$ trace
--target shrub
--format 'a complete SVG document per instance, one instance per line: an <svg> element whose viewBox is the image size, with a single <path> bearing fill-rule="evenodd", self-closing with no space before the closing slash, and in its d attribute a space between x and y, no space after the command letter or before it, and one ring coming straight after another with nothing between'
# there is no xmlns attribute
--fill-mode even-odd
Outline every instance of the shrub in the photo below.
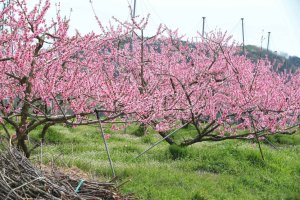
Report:
<svg viewBox="0 0 300 200"><path fill-rule="evenodd" d="M203 194L202 194L198 192L192 196L192 200L205 200L206 199Z"/></svg>
<svg viewBox="0 0 300 200"><path fill-rule="evenodd" d="M145 135L147 127L145 126L147 125L141 124L140 124L138 128L133 132L133 136L134 135L138 137L141 137Z"/></svg>
<svg viewBox="0 0 300 200"><path fill-rule="evenodd" d="M182 147L174 144L172 145L170 145L169 148L169 152L171 153L172 157L173 160L180 159L187 157L188 153L188 151L186 147Z"/></svg>
<svg viewBox="0 0 300 200"><path fill-rule="evenodd" d="M155 139L152 135L148 134L146 135L142 138L142 142L147 144L151 144L155 142Z"/></svg>
<svg viewBox="0 0 300 200"><path fill-rule="evenodd" d="M293 145L300 145L300 134L295 134L293 135L272 135L267 137L268 140L272 143L278 144Z"/></svg>

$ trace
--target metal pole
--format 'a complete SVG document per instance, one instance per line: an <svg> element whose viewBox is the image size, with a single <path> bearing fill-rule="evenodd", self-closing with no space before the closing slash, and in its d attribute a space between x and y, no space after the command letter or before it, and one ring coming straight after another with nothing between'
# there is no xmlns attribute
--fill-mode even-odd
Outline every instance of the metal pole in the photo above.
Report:
<svg viewBox="0 0 300 200"><path fill-rule="evenodd" d="M205 23L205 18L207 17L202 17L203 24L202 29L202 37L204 37L204 33Z"/></svg>
<svg viewBox="0 0 300 200"><path fill-rule="evenodd" d="M242 33L243 47L243 55L245 53L245 49L244 36L244 18L241 18L242 24Z"/></svg>
<svg viewBox="0 0 300 200"><path fill-rule="evenodd" d="M127 132L128 116L126 114L125 119L125 127L123 131L123 134L126 134Z"/></svg>
<svg viewBox="0 0 300 200"><path fill-rule="evenodd" d="M159 144L167 138L174 134L175 133L182 128L189 124L191 122L188 122L186 123L180 127L164 137L164 138L161 139L145 150L137 156L134 158L136 159L138 158L153 148Z"/></svg>
<svg viewBox="0 0 300 200"><path fill-rule="evenodd" d="M101 133L103 141L104 141L105 147L107 154L108 158L112 173L114 179L115 176L116 178L115 172L112 161L110 155L109 150L105 137L101 121L100 116L98 110L95 109L95 114L96 112L97 119L99 123L99 129Z"/></svg>
<svg viewBox="0 0 300 200"><path fill-rule="evenodd" d="M136 0L134 0L134 5L131 15L132 19L135 18L136 10ZM130 48L131 52L133 48L132 42L133 43L132 39L133 39L134 32L134 28L132 28L132 32L130 42Z"/></svg>
<svg viewBox="0 0 300 200"><path fill-rule="evenodd" d="M132 14L132 18L134 18L136 13L136 0L134 0L134 5Z"/></svg>
<svg viewBox="0 0 300 200"><path fill-rule="evenodd" d="M267 50L267 54L269 51L269 47L270 33L272 32L268 32L268 37Z"/></svg>

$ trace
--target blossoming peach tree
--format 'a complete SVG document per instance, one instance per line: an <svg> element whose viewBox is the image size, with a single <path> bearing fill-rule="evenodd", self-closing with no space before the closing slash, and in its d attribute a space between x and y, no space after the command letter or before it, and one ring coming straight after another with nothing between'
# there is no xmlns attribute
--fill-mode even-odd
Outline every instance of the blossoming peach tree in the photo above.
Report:
<svg viewBox="0 0 300 200"><path fill-rule="evenodd" d="M0 14L1 20L0 49L0 86L1 90L0 97L0 123L4 126L9 123L16 131L16 141L19 148L29 157L30 151L25 142L28 133L39 126L43 126L42 135L44 135L49 127L57 123L64 123L72 125L79 124L81 118L93 112L96 107L111 109L103 120L115 118L120 114L116 100L128 88L120 88L116 76L114 79L114 66L110 59L114 54L107 51L114 40L109 36L91 33L83 36L78 33L70 37L68 31L68 19L60 17L59 8L55 18L46 22L46 14L50 7L50 1L42 1L29 10L25 0L15 0L3 9Z"/></svg>
<svg viewBox="0 0 300 200"><path fill-rule="evenodd" d="M299 72L294 74L277 72L267 58L262 58L254 62L241 53L241 49L226 34L219 32L213 32L209 34L199 42L191 41L183 41L182 37L178 35L178 31L172 31L165 29L165 34L160 28L155 36L146 38L142 35L145 26L138 26L133 18L134 30L133 41L119 52L122 56L122 64L125 71L139 90L134 101L130 102L130 111L134 114L134 118L142 123L150 125L164 138L173 128L181 126L178 122L183 121L193 126L196 132L188 136L184 135L182 141L176 141L170 137L165 138L168 143L185 146L204 141L219 141L229 139L261 139L270 134L291 134L295 132L292 128L299 125Z"/></svg>
<svg viewBox="0 0 300 200"><path fill-rule="evenodd" d="M116 19L117 25L104 28L96 16L102 34L91 33L84 35L76 34L72 36L68 33L68 19L61 17L59 13L49 23L46 19L46 14L51 5L49 0L35 5L33 9L29 10L25 0L15 0L0 12L1 35L0 68L0 122L4 128L8 123L16 130L16 143L29 158L30 152L25 142L27 135L37 127L43 126L42 133L43 136L49 127L58 123L77 125L97 122L92 120L81 122L82 118L91 114L96 108L104 113L103 122L124 116L145 125L151 126L164 138L170 130L181 126L180 121L184 121L193 126L196 132L179 141L170 137L166 138L167 143L185 146L204 141L218 141L228 139L260 138L269 134L282 133L291 133L290 128L298 124L300 93L300 73L277 73L266 58L253 62L240 52L240 48L224 33L212 31L199 41L184 41L177 31L172 31L161 25L153 37L145 37L144 32L149 18L132 18L130 22L121 22Z"/></svg>

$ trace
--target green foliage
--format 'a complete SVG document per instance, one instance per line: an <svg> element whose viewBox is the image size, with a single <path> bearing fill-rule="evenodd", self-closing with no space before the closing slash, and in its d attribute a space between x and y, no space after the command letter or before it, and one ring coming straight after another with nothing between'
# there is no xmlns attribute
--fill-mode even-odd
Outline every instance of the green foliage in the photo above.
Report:
<svg viewBox="0 0 300 200"><path fill-rule="evenodd" d="M188 151L187 147L182 147L175 144L169 146L169 151L172 156L172 158L173 160L180 159L187 157L188 153Z"/></svg>
<svg viewBox="0 0 300 200"><path fill-rule="evenodd" d="M192 196L192 200L206 200L206 199L201 193L197 193Z"/></svg>
<svg viewBox="0 0 300 200"><path fill-rule="evenodd" d="M137 146L129 144L128 145L124 145L119 147L118 150L125 153L130 153L135 152L140 153L141 151L141 149ZM118 148L113 148L116 149Z"/></svg>
<svg viewBox="0 0 300 200"><path fill-rule="evenodd" d="M79 127L73 128L69 127L65 127L61 125L56 125L58 126L53 126L48 129L45 136L45 142L48 143L58 144L75 143L79 143L88 140L93 140L98 138L99 134L97 130L93 127L89 127L87 126L83 128L84 127ZM35 142L39 142L41 139L42 126L37 128L30 133L30 139ZM76 134L76 133L80 133L81 134Z"/></svg>
<svg viewBox="0 0 300 200"><path fill-rule="evenodd" d="M147 129L146 125L142 124L141 123L138 127L132 134L138 137L141 137L145 135L146 133L146 129Z"/></svg>
<svg viewBox="0 0 300 200"><path fill-rule="evenodd" d="M54 128L50 127L48 130L46 135L45 136L45 140L50 143L58 143L63 142L65 141L67 136L64 134L65 133Z"/></svg>
<svg viewBox="0 0 300 200"><path fill-rule="evenodd" d="M179 143L185 139L192 138L196 136L197 134L197 132L193 125L188 125L187 127L182 129L177 133L172 135L171 138L177 142L178 143Z"/></svg>
<svg viewBox="0 0 300 200"><path fill-rule="evenodd" d="M287 135L272 135L267 137L268 140L272 143L276 145L280 144L281 145L300 145L300 134L298 133L299 134Z"/></svg>
<svg viewBox="0 0 300 200"><path fill-rule="evenodd" d="M145 135L145 136L141 138L142 142L147 144L151 144L155 142L155 137L153 137L153 134L149 134Z"/></svg>
<svg viewBox="0 0 300 200"><path fill-rule="evenodd" d="M246 157L250 165L254 166L255 167L264 167L265 165L265 163L262 158L261 155L260 155L257 153L250 153L252 154L248 154Z"/></svg>

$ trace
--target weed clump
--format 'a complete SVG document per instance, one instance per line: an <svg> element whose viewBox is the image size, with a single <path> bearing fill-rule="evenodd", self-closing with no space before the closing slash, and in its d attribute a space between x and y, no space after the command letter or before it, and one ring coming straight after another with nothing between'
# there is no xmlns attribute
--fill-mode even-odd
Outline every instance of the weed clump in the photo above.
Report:
<svg viewBox="0 0 300 200"><path fill-rule="evenodd" d="M173 160L182 159L186 157L187 157L188 153L188 151L186 147L182 147L174 144L169 146L169 151L171 155Z"/></svg>

